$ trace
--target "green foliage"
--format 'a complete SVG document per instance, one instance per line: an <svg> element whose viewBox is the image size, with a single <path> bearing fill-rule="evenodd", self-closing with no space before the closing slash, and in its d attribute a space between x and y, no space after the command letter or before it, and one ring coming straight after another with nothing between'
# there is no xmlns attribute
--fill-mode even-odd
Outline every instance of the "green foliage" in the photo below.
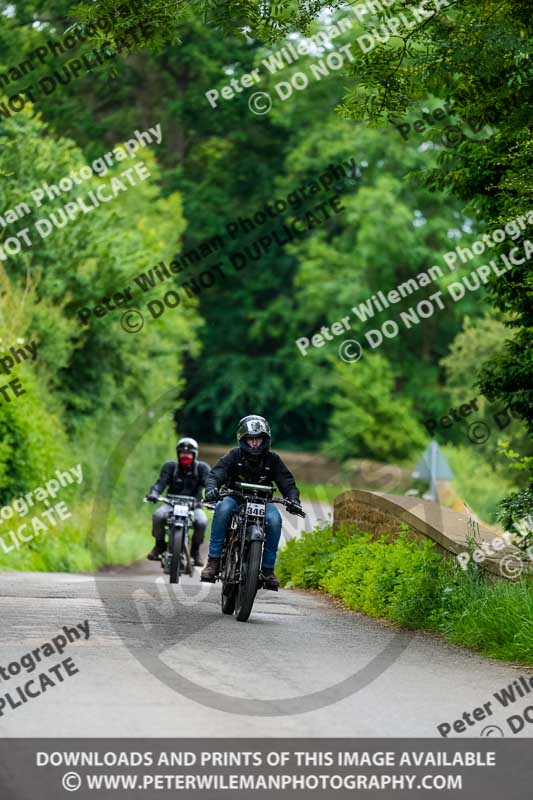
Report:
<svg viewBox="0 0 533 800"><path fill-rule="evenodd" d="M332 399L333 411L330 424L330 435L326 450L329 454L341 459L366 456L370 454L374 457L384 460L404 459L424 446L426 438L420 427L414 419L410 401L394 393L394 383L395 375L385 359L378 354L366 355L359 361L349 365L339 360L335 368L337 379Z"/></svg>
<svg viewBox="0 0 533 800"><path fill-rule="evenodd" d="M531 388L533 371L533 324L529 324L517 332L513 339L506 341L503 351L486 363L481 369L478 384L483 392L490 396L500 398L511 411L525 421L529 435L533 435L533 392ZM524 286L523 294L533 298L533 293L528 287Z"/></svg>
<svg viewBox="0 0 533 800"><path fill-rule="evenodd" d="M466 0L448 5L410 29L400 26L399 34L366 54L358 53L350 68L356 81L354 88L349 88L339 109L346 116L358 121L364 118L376 123L391 114L403 114L433 96L449 100L456 123L473 122L480 127L489 126L493 134L482 143L466 139L453 151L441 152L438 165L426 172L426 184L435 191L448 190L469 205L487 230L504 225L529 210L532 167L528 104L531 93L531 37L533 30L529 9L519 0L483 0ZM533 429L533 407L531 386L533 341L531 305L531 265L526 261L498 277L492 277L489 290L496 307L508 316L507 326L516 332L481 368L478 386L485 395L501 400L525 422L530 433ZM417 3L404 3L405 13ZM507 251L508 244L496 248Z"/></svg>
<svg viewBox="0 0 533 800"><path fill-rule="evenodd" d="M493 403L481 395L477 395L478 412L463 419L453 430L458 441L466 436L467 425L481 419L490 429L490 438L481 448L447 448L446 453L455 475L459 495L468 499L468 504L487 522L502 522L506 530L510 530L514 517L506 511L516 503L523 517L532 511L533 505L527 510L523 505L530 499L526 490L524 495L508 494L519 487L524 490L527 483L527 473L531 468L531 456L519 456L517 450L525 454L532 453L531 440L523 423L514 416L502 433L499 429L494 415L500 413L499 419L504 420L505 416L501 402ZM453 405L457 407L471 399L467 392L474 382L480 366L488 358L501 353L509 333L508 329L498 317L488 316L477 320L465 319L463 329L456 337L450 348L449 355L440 361L445 368L447 379L446 388ZM513 470L510 456L520 464L520 471ZM507 440L503 449L503 435Z"/></svg>
<svg viewBox="0 0 533 800"><path fill-rule="evenodd" d="M509 495L501 503L497 520L509 530L513 528L518 529L523 537L518 546L528 551L533 545L533 487L531 482L519 491ZM507 460L509 470L513 472L517 478L522 474L531 475L533 464L533 456L522 456L510 447L510 440L502 440L501 449Z"/></svg>
<svg viewBox="0 0 533 800"><path fill-rule="evenodd" d="M108 535L104 547L88 539L85 533L89 528L94 507L90 498L77 497L73 505L66 501L71 517L55 526L51 524L46 532L40 533L28 542L17 540L19 546L9 552L0 547L0 570L50 572L96 572L108 564L128 564L140 560L150 547L149 516L146 511L132 511L131 506L126 513L119 514L113 509L108 521ZM20 524L26 523L39 515L39 511L14 523L12 519L0 526L0 536L7 549L13 547L13 540L9 534L10 529L15 533ZM31 535L31 521L24 535ZM65 500L63 491L58 499ZM46 524L46 520L39 516L40 521Z"/></svg>
<svg viewBox="0 0 533 800"><path fill-rule="evenodd" d="M372 541L369 536L358 537L338 553L320 583L322 588L343 600L347 606L375 616L385 616L407 627L416 628L423 627L438 602L440 584L444 576L445 563L435 551L433 543L428 539L419 544L413 543L404 530L392 545L384 538Z"/></svg>
<svg viewBox="0 0 533 800"><path fill-rule="evenodd" d="M22 288L11 285L4 269L0 266L0 283L3 289L0 299L0 341L5 355L9 355L9 347L24 348L26 343L33 342L37 344L37 361L14 366L9 376L4 374L0 375L0 384L5 385L12 381L18 381L23 394L16 398L11 389L0 405L0 506L11 497L32 490L40 481L50 479L58 464L65 465L70 459L67 440L60 417L60 407L56 398L49 395L46 369L42 369L40 363L40 339L31 328L32 308L35 301L35 289L29 284ZM50 397L46 405L41 401L44 395Z"/></svg>
<svg viewBox="0 0 533 800"><path fill-rule="evenodd" d="M404 528L393 542L383 537L374 540L367 534L344 531L333 538L331 529L317 530L289 543L279 556L277 570L284 584L298 588L321 588L344 602L348 607L372 616L386 618L407 628L431 630L440 633L454 643L467 646L489 656L529 664L533 663L532 625L533 615L533 584L524 580L514 583L485 581L478 568L465 574L455 560L441 555L430 539L416 540Z"/></svg>
<svg viewBox="0 0 533 800"><path fill-rule="evenodd" d="M335 476L336 484L331 483L313 484L298 480L298 487L302 498L311 502L328 503L333 506L335 498L340 494L351 489L348 483L341 485L342 476Z"/></svg>
<svg viewBox="0 0 533 800"><path fill-rule="evenodd" d="M47 391L46 384L33 376L29 367L20 366L15 375L20 379L25 394L6 403L0 405L0 506L11 497L29 491L41 481L52 477L55 470L61 465L66 465L72 457L69 453L67 440L59 417L42 404L42 397Z"/></svg>
<svg viewBox="0 0 533 800"><path fill-rule="evenodd" d="M181 186L186 216L190 222L184 249L204 236L219 233L227 220L251 214L279 190L290 191L300 181L342 158L353 157L360 166L359 186L345 197L347 213L302 241L270 254L244 273L229 276L228 286L199 300L207 323L202 334L205 356L201 372L190 362L184 424L192 426L202 418L201 436L222 440L234 417L250 402L242 375L254 371L265 410L273 408L278 441L290 442L297 428L300 442L315 446L327 437L331 390L327 362L318 351L304 361L296 358L292 339L341 317L357 302L426 268L448 247L447 231L453 223L461 229L464 216L454 199L404 180L405 173L435 168L438 148L419 150L404 142L393 129L371 130L359 124L369 109L365 100L383 84L383 99L394 112L418 104L438 105L449 80L455 81L461 102L473 104L465 118L492 124L495 116L523 115L524 103L500 101L495 109L481 74L472 76L471 47L484 47L482 61L475 59L474 70L485 70L500 91L524 96L528 65L521 44L516 53L509 46L523 41L524 12L510 15L505 7L471 2L440 11L435 18L409 31L403 63L399 64L398 38L362 57L356 44L352 48L369 74L354 67L364 108L346 103L345 111L357 124L326 116L317 124L316 107L333 107L342 90L335 76L316 82L284 103L275 103L271 114L259 120L248 112L246 92L212 111L201 91L228 81L223 66L232 50L232 69L238 74L260 64L274 37L281 37L289 25L313 34L322 24L310 21L322 4L184 3L178 6L154 0L137 9L131 4L106 0L79 8L54 0L52 13L43 15L42 37L76 13L85 19L112 16L117 37L140 18L152 23L154 56L144 49L116 65L120 80L99 86L105 95L92 92L92 75L66 87L42 113L94 154L100 140L134 127L141 118L161 118L165 136L161 156L167 190ZM438 377L434 362L443 356L457 329L457 316L464 310L478 315L481 297L474 297L440 317L431 319L383 346L390 361L402 360L404 394L429 413L439 405L432 388ZM307 69L313 58L307 55L283 71L283 79L299 69ZM454 179L461 173L464 154L448 153ZM468 197L491 177L481 166L480 176L464 190ZM490 145L495 147L492 172L506 155L494 135ZM236 304L242 312L227 326L227 308ZM262 76L271 92L280 75ZM478 144L468 154L471 162L486 150ZM351 41L363 28L354 19ZM233 363L227 364L226 351L234 353ZM178 28L183 44L175 47ZM461 46L449 45L456 35ZM254 40L243 35L246 27Z"/></svg>
<svg viewBox="0 0 533 800"><path fill-rule="evenodd" d="M505 496L516 489L516 482L510 475L505 463L501 460L495 464L488 463L484 446L477 446L470 444L463 446L446 445L442 448L454 475L457 494L466 500L467 504L486 522L496 524L499 518L499 505ZM496 438L496 433L492 430L492 436Z"/></svg>
<svg viewBox="0 0 533 800"><path fill-rule="evenodd" d="M85 416L98 412L103 417L121 406L121 397L128 397L128 413L145 404L149 395L161 393L176 383L171 369L195 343L194 333L199 321L192 307L186 313L180 309L146 325L142 332L134 336L126 334L120 325L121 309L100 318L92 316L88 327L80 323L78 312L83 307L94 308L103 298L132 284L133 276L162 260L171 260L184 226L179 196L171 195L162 199L157 188L158 168L151 151L141 150L138 156L145 161L152 177L88 214L81 214L67 226L42 239L34 231L32 247L9 259L6 265L11 282L21 283L27 273L35 277L35 301L32 307L32 333L42 342L39 363L50 372L52 387L61 390L66 409L76 414L68 420L73 427ZM44 181L55 182L85 163L82 152L70 141L47 135L44 124L24 111L16 117L0 122L0 139L5 145L0 154L0 165L9 175L15 172L15 164L21 164L17 181L0 182L0 206L11 209L18 200ZM82 195L126 168L123 161L105 176L84 182L76 194ZM38 212L44 215L65 202L61 197L44 204ZM152 296L157 298L161 292L156 290ZM173 335L162 337L163 331Z"/></svg>
<svg viewBox="0 0 533 800"><path fill-rule="evenodd" d="M471 388L480 364L488 358L502 351L506 339L509 333L500 315L489 314L475 320L466 315L463 320L462 329L456 336L450 346L448 354L440 362L446 371L446 387L453 402L458 403L464 402L465 392ZM480 398L480 404L484 406L484 398Z"/></svg>
<svg viewBox="0 0 533 800"><path fill-rule="evenodd" d="M345 546L350 539L351 533L348 529L341 528L334 533L330 527L322 528L318 525L312 532L305 532L298 538L291 539L284 548L277 564L277 573L281 582L291 587L302 588L319 588L321 577L329 567L337 551Z"/></svg>
<svg viewBox="0 0 533 800"><path fill-rule="evenodd" d="M21 368L28 395L0 411L0 489L7 498L24 486L29 462L43 475L79 452L87 462L87 491L94 492L110 447L156 396L176 392L158 425L142 436L122 471L112 471L115 494L109 547L94 543L93 563L115 557L122 521L167 454L175 417L180 428L204 440L227 442L236 418L252 410L269 416L277 445L317 450L326 443L337 455L404 460L427 443L419 421L442 414L443 365L454 402L469 391L482 360L492 359L481 375L481 390L494 393L527 421L531 402L531 334L529 265L518 266L494 282L492 299L501 312L487 314L489 299L483 289L399 335L356 364L341 363L336 354L341 337L301 356L293 343L348 315L354 339L428 294L428 288L361 324L350 309L439 263L456 234L497 227L528 208L531 153L527 114L529 63L526 47L531 24L523 3L466 0L407 32L404 48L397 37L364 56L354 40L365 27L357 22L342 38L357 56L352 76L335 72L281 103L274 84L310 66L316 55L305 55L277 75L262 70L261 85L275 100L271 113L261 118L250 113L246 91L212 109L204 92L256 67L292 29L311 34L352 11L319 3L198 0L190 2L103 0L81 5L64 0L1 2L0 72L71 27L83 34L97 18L110 23L73 51L50 57L27 77L3 90L10 95L97 45L122 54L7 119L0 118L0 209L10 208L41 181L55 182L143 128L161 123L162 146L142 152L152 178L8 261L0 305L3 338L38 338L38 365ZM220 260L227 275L223 283L145 325L141 334L127 335L120 326L120 312L93 319L89 328L81 327L76 312L129 285L136 274L224 231L228 222L253 215L270 199L281 198L341 160L355 165L354 178L315 199L341 194L344 211L288 245L276 247L238 273L227 256L302 212L295 210L247 235L239 236L201 268ZM447 98L455 109L449 122L470 120L484 127L484 140L443 152L437 129L406 143L391 126L370 127L390 113L419 116L421 107L438 107ZM511 483L492 439L482 453L486 465L460 451L454 463L466 501L493 518L496 498L526 484L522 473ZM530 452L523 429L513 422L511 445L523 455ZM150 293L153 300L200 269L193 268ZM433 283L430 291L442 290L455 273ZM137 45L127 38L144 24ZM94 178L78 190L93 189L100 181ZM458 426L449 433L451 442L462 436ZM328 112L338 105L345 119ZM407 15L416 2L401 5ZM43 213L63 202L46 203Z"/></svg>
<svg viewBox="0 0 533 800"><path fill-rule="evenodd" d="M434 614L437 630L453 643L465 646L491 657L532 665L533 660L533 587L531 581L522 580L515 583L504 581L490 582L480 579L479 573L460 572L443 588L441 608Z"/></svg>
<svg viewBox="0 0 533 800"><path fill-rule="evenodd" d="M80 3L72 9L80 19L88 22L97 18L110 20L112 25L105 41L112 43L129 32L138 21L145 21L147 28L142 44L155 49L162 47L163 43L173 40L184 21L192 14L203 20L206 25L227 34L249 32L263 41L275 40L294 29L305 30L325 4L320 0L278 0L266 3L258 3L254 0L191 0L179 3L170 3L165 0L146 0L138 9L128 0L97 0L89 6Z"/></svg>
<svg viewBox="0 0 533 800"><path fill-rule="evenodd" d="M161 260L170 261L178 248L185 226L179 192L162 195L159 186L160 170L152 151L138 151L152 177L119 196L41 239L33 229L33 221L98 185L131 164L120 163L102 178L92 178L68 194L47 203L7 230L11 233L27 225L32 231L33 246L6 260L1 268L0 337L6 349L21 339L38 342L38 360L18 365L12 376L20 378L26 394L0 406L0 503L4 503L52 478L55 471L82 461L87 476L69 521L52 533L35 539L13 552L2 555L1 566L10 569L87 570L139 556L149 541L149 514L133 513L163 462L172 452L175 433L172 416L180 404L184 358L197 355L199 348L196 333L201 323L193 300L152 321L147 311L144 330L134 335L123 331L120 321L124 308L100 317L92 316L88 326L82 325L77 314L82 307L94 308L103 298L134 284L133 277ZM6 209L27 198L31 190L45 181L52 184L87 163L82 152L72 141L55 135L29 108L0 124L0 208ZM143 412L152 430L137 440L113 479L114 496L106 543L87 541L90 498L100 491L99 478L110 455L110 443L118 442L126 429ZM164 395L169 399L162 418L145 408ZM155 287L148 299L158 299L170 286ZM114 141L100 148L99 157L120 142ZM146 302L138 289L133 306Z"/></svg>
<svg viewBox="0 0 533 800"><path fill-rule="evenodd" d="M498 519L507 530L512 530L516 524L525 526L524 537L520 542L519 546L525 549L530 549L533 545L533 519L531 511L533 507L533 487L529 486L528 487L507 497L502 501Z"/></svg>

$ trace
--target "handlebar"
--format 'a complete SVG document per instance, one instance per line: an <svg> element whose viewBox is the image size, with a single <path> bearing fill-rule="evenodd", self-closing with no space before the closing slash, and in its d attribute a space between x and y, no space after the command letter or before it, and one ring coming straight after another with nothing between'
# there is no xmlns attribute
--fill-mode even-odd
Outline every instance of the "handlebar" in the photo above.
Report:
<svg viewBox="0 0 533 800"><path fill-rule="evenodd" d="M290 513L301 517L306 519L306 513L302 508L292 501L282 498L274 498L271 502L282 504L286 507L286 510Z"/></svg>
<svg viewBox="0 0 533 800"><path fill-rule="evenodd" d="M185 503L190 504L200 502L196 500L196 498L190 496L174 495L169 495L165 496L158 494L160 495L154 495L157 499L158 502L163 502L167 503L171 505L175 505L181 503ZM149 502L145 496L143 502Z"/></svg>
<svg viewBox="0 0 533 800"><path fill-rule="evenodd" d="M274 497L265 501L269 503L276 503L285 506L285 507L289 513L305 518L307 513L297 506L294 502L284 498L278 497ZM237 490L228 490L219 494L219 499L229 496L237 497L243 500L250 500L249 496ZM211 510L214 510L218 501L208 501L203 504Z"/></svg>

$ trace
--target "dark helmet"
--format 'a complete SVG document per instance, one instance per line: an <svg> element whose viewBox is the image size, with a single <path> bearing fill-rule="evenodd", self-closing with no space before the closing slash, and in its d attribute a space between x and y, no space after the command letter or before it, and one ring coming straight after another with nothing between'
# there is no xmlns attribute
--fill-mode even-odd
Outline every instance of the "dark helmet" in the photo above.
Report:
<svg viewBox="0 0 533 800"><path fill-rule="evenodd" d="M258 456L265 452L269 449L271 441L271 430L268 422L264 417L257 415L248 415L240 420L237 430L237 440L241 449L249 456ZM243 440L247 437L262 437L262 443L260 447L256 448L252 448Z"/></svg>
<svg viewBox="0 0 533 800"><path fill-rule="evenodd" d="M182 453L189 453L193 455L194 459L196 459L198 455L199 449L198 443L194 438L186 437L179 440L177 444L176 449L178 456Z"/></svg>

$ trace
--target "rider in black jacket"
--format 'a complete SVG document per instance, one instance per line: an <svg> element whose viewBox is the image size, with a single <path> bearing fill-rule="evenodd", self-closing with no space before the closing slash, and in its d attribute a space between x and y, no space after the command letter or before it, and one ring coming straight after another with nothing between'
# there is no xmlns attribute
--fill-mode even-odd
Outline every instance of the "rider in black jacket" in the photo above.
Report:
<svg viewBox="0 0 533 800"><path fill-rule="evenodd" d="M219 487L235 488L235 482L244 482L270 486L275 483L284 497L292 501L295 506L300 506L300 498L294 477L278 454L270 451L271 433L269 424L262 416L250 415L240 421L237 432L238 447L231 450L217 462L209 474L206 487L206 500L212 501L218 499ZM222 546L233 512L237 506L237 500L226 496L216 507L211 529L208 563L201 575L203 581L214 581L219 569ZM266 537L261 570L265 580L265 587L276 588L280 585L274 573L274 567L281 531L281 516L274 504L269 503L266 507L265 518L265 529Z"/></svg>
<svg viewBox="0 0 533 800"><path fill-rule="evenodd" d="M196 498L197 502L194 514L193 534L191 548L191 558L196 566L203 566L199 550L204 538L207 525L207 518L202 506L202 491L205 487L210 468L206 462L197 460L198 454L198 445L195 439L189 438L181 438L177 445L177 462L167 462L162 466L159 478L152 487L146 498L149 502L157 502L157 497L167 488L168 494L181 495L187 495ZM165 522L171 509L170 505L164 504L154 512L152 519L152 533L155 539L154 547L148 556L148 560L158 560L165 549Z"/></svg>

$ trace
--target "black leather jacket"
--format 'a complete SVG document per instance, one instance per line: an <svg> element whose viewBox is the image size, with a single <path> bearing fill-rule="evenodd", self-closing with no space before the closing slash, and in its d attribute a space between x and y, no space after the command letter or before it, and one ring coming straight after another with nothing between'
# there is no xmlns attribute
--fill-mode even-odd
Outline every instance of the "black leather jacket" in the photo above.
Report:
<svg viewBox="0 0 533 800"><path fill-rule="evenodd" d="M249 459L240 447L235 447L223 456L212 469L207 480L206 491L220 487L224 485L233 489L236 481L267 485L275 483L284 497L299 503L299 492L294 477L279 455L269 450L258 460Z"/></svg>
<svg viewBox="0 0 533 800"><path fill-rule="evenodd" d="M186 495L194 497L198 500L202 500L202 490L206 487L206 483L210 470L209 465L205 462L195 460L192 469L186 471L181 469L178 463L174 461L167 462L162 466L159 478L153 485L149 494L162 494L165 489L168 488L168 493L178 495Z"/></svg>

